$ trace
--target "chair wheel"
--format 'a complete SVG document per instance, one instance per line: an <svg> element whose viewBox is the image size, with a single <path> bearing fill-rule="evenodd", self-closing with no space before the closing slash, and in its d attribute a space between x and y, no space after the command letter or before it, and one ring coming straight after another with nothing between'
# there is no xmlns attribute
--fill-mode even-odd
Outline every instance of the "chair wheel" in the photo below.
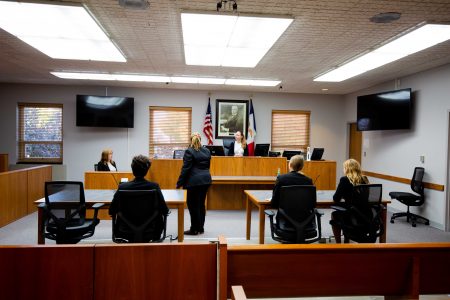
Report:
<svg viewBox="0 0 450 300"><path fill-rule="evenodd" d="M390 223L394 224L394 219L393 221L391 218Z"/></svg>
<svg viewBox="0 0 450 300"><path fill-rule="evenodd" d="M412 227L416 227L416 224L412 224Z"/></svg>
<svg viewBox="0 0 450 300"><path fill-rule="evenodd" d="M426 225L430 225L430 223L428 221L424 224Z"/></svg>

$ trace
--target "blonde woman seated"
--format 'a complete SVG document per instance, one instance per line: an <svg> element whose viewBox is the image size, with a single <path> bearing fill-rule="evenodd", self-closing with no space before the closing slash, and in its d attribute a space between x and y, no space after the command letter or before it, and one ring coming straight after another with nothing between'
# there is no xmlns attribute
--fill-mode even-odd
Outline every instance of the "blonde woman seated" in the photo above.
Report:
<svg viewBox="0 0 450 300"><path fill-rule="evenodd" d="M231 142L229 148L228 156L248 156L248 150L246 140L244 135L239 131L238 130L235 134L235 141Z"/></svg>
<svg viewBox="0 0 450 300"><path fill-rule="evenodd" d="M355 159L349 159L344 162L343 165L344 176L341 177L338 186L332 200L339 203L342 199L345 202L340 204L344 206L352 200L353 187L356 185L365 184L369 184L369 181L366 176L362 175L360 164ZM332 228L336 243L341 243L341 228L333 221ZM331 215L331 220L338 222L342 220L342 211L333 211Z"/></svg>
<svg viewBox="0 0 450 300"><path fill-rule="evenodd" d="M113 153L111 149L106 149L102 151L101 158L97 165L97 171L117 171L116 163L112 160L112 157Z"/></svg>

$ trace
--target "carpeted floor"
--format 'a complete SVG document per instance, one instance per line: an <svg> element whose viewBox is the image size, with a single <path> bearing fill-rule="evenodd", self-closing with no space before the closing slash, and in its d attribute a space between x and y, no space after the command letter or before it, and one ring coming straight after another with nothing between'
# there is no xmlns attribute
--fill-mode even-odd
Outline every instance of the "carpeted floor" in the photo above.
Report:
<svg viewBox="0 0 450 300"><path fill-rule="evenodd" d="M216 240L219 235L224 235L230 244L258 244L258 216L255 210L252 216L251 240L245 240L245 211L208 211L206 216L205 233L197 236L185 236L185 241L190 242ZM387 242L393 243L416 242L450 242L450 232L445 232L429 226L419 224L414 228L404 220L396 220L395 224L387 223ZM0 244L4 245L37 244L37 213L33 213L15 222L0 228ZM95 235L89 239L84 240L83 243L112 243L111 236L111 221L104 220L97 226ZM322 236L327 238L332 236L331 228L329 222L331 210L320 210L325 214L322 218ZM173 211L168 220L168 226L167 231L168 235L177 236L177 222L176 211ZM266 224L265 239L266 243L278 243L271 239L268 218ZM185 209L185 229L189 228L190 220L189 213ZM46 243L51 244L55 242L46 239ZM388 221L391 215L388 212Z"/></svg>

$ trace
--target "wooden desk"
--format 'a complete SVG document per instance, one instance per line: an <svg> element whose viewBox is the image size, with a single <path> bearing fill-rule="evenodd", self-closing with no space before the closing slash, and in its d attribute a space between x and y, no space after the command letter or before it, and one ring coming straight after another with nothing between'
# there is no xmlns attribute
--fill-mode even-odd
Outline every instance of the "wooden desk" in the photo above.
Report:
<svg viewBox="0 0 450 300"><path fill-rule="evenodd" d="M9 163L8 154L0 154L0 172L7 172L9 167Z"/></svg>
<svg viewBox="0 0 450 300"><path fill-rule="evenodd" d="M178 211L178 242L183 242L184 238L184 207L186 200L186 190L162 190L163 195L167 205L170 208L176 208ZM85 190L86 205L87 209L92 208L92 205L96 203L104 203L103 207L100 209L108 209L113 198L115 190ZM44 228L43 219L43 209L39 207L38 212L38 244L45 244ZM38 205L45 202L45 197L36 201L35 200L35 204Z"/></svg>
<svg viewBox="0 0 450 300"><path fill-rule="evenodd" d="M270 202L272 195L272 190L245 190L244 192L247 197L246 206L246 239L249 240L250 238L251 226L251 217L252 207L255 206L258 208L259 216L259 243L264 245L265 221L265 217L264 210L271 208L270 206ZM317 191L317 201L316 208L329 208L336 203L333 201L332 197L335 191ZM379 239L380 243L386 243L386 209L383 209L382 216L384 231L383 235ZM389 200L383 200L382 203L386 205L392 202Z"/></svg>

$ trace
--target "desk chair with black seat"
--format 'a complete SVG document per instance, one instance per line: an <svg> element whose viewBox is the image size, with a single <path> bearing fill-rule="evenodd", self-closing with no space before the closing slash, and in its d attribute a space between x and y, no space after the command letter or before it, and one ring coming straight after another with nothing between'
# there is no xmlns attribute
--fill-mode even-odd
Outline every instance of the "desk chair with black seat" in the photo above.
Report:
<svg viewBox="0 0 450 300"><path fill-rule="evenodd" d="M112 216L112 238L115 243L137 243L162 242L166 237L167 215L158 210L158 205L157 192L154 190L118 190L118 210L116 214Z"/></svg>
<svg viewBox="0 0 450 300"><path fill-rule="evenodd" d="M223 141L223 145L225 154L225 156L228 156L228 153L232 142L236 141L235 140L234 138L225 138L221 141Z"/></svg>
<svg viewBox="0 0 450 300"><path fill-rule="evenodd" d="M389 194L391 198L399 201L407 206L407 212L394 213L391 218L390 222L393 223L396 218L407 216L406 217L408 223L410 219L413 227L416 227L416 222L418 218L424 221L425 225L429 225L429 220L426 218L410 212L410 206L419 206L423 205L425 200L423 179L424 175L424 168L420 167L416 167L410 184L411 188L416 194L404 192L390 192Z"/></svg>
<svg viewBox="0 0 450 300"><path fill-rule="evenodd" d="M273 239L282 243L294 243L296 244L311 243L321 240L321 215L315 207L317 199L316 186L283 186L281 191L278 210L275 223L273 219L275 214L272 210L266 210L265 214L269 216L271 233Z"/></svg>
<svg viewBox="0 0 450 300"><path fill-rule="evenodd" d="M341 212L336 220L331 220L329 224L339 226L342 230L344 237L344 242L348 243L351 240L360 243L372 243L376 242L376 239L384 233L384 228L382 218L382 212L384 208L381 203L382 199L382 184L361 184L353 187L352 200L344 206L332 206L333 209Z"/></svg>
<svg viewBox="0 0 450 300"><path fill-rule="evenodd" d="M38 206L43 209L44 214L43 222L44 236L49 239L55 240L57 244L73 244L77 243L82 239L90 237L94 234L96 225L100 222L97 217L99 208L104 205L98 202L92 206L94 213L93 219L86 219L86 210L84 189L82 182L66 181L53 181L45 183L45 203L42 203Z"/></svg>

